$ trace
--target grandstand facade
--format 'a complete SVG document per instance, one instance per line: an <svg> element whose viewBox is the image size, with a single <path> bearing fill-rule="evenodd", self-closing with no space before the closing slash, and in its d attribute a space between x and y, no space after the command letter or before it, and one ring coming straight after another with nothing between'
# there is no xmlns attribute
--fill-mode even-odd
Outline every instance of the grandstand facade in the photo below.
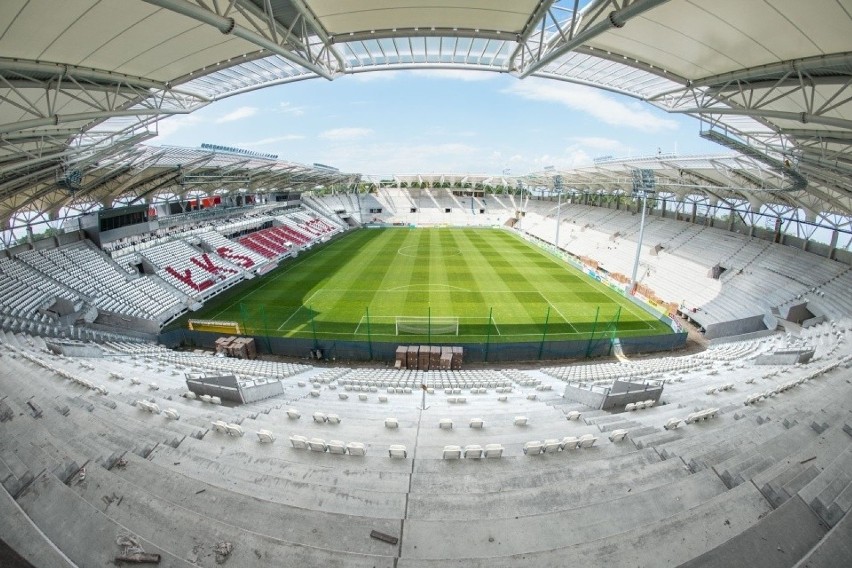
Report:
<svg viewBox="0 0 852 568"><path fill-rule="evenodd" d="M852 97L852 8L842 1L717 2L704 7L685 0L466 0L452 3L373 0L350 5L318 0L143 0L19 1L0 5L0 537L0 565L42 568L147 563L169 566L621 566L691 566L842 567L852 565L852 349ZM214 334L174 328L175 322L307 253L369 226L500 228L532 243L676 327L689 349L651 355L612 335L584 355L612 355L612 359L544 361L544 336L533 362L471 365L451 351L443 368L379 361L367 366L315 359L335 352L335 339L312 338L300 358L275 357L268 335L256 360L213 355ZM588 167L523 175L401 174L373 177L318 164L304 165L218 143L195 148L153 146L159 122L256 89L314 78L329 80L356 73L417 68L489 71L594 86L695 118L699 135L722 146L718 155L603 159ZM189 386L203 384L256 391L244 405ZM646 212L634 193L654 187ZM243 323L210 321L215 329Z"/></svg>

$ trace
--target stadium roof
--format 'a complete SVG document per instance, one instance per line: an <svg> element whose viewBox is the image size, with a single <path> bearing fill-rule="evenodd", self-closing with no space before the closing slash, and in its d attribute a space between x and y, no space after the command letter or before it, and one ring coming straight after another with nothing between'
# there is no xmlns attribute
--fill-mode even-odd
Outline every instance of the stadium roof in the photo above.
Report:
<svg viewBox="0 0 852 568"><path fill-rule="evenodd" d="M25 209L54 210L80 199L71 180L98 193L92 184L139 158L139 143L154 136L158 118L188 113L221 98L275 84L384 69L417 68L462 68L510 73L522 79L531 76L590 85L636 97L671 112L690 114L702 120L702 135L740 152L783 178L762 200L781 199L815 212L852 213L852 6L847 0L768 0L764 2L671 0L457 0L451 3L430 0L67 0L5 0L0 6L0 217L5 227L14 213Z"/></svg>

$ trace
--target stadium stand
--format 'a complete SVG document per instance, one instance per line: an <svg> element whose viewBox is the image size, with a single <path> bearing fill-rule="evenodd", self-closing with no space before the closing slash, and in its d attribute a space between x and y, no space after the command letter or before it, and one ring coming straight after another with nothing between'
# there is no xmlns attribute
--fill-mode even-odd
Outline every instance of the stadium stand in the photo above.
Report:
<svg viewBox="0 0 852 568"><path fill-rule="evenodd" d="M824 554L820 548L837 546L831 530L847 520L851 442L844 406L852 393L846 379L852 362L850 320L804 329L802 337L783 336L717 346L700 355L563 367L582 370L574 380L612 380L611 367L622 366L631 376L656 376L667 385L661 402L640 412L597 411L561 397L562 380L536 370L382 371L222 359L203 354L174 352L148 344L114 342L99 344L100 357L57 356L42 337L2 333L0 351L4 362L2 400L15 414L2 425L3 486L43 535L78 564L90 565L118 550L110 540L79 547L48 512L101 511L82 518L80 530L130 531L145 550L176 562L201 541L208 555L218 541L234 542L231 560L250 567L291 555L310 565L336 559L350 564L430 566L450 561L472 565L559 565L569 552L592 563L665 565L733 558L746 546L786 565ZM246 376L285 376L285 396L232 408L185 397L184 371L231 371ZM808 365L759 365L761 353L804 343L817 351ZM161 530L152 519L165 517L197 529L185 532ZM401 539L400 548L360 536L373 530ZM434 385L423 410L419 391L403 386ZM367 401L337 398L337 389L364 393ZM751 389L768 393L755 405L742 404ZM481 419L488 427L444 428L438 424L470 424ZM703 409L715 409L715 419L689 420ZM705 395L707 385L734 384L734 388ZM452 403L456 391L470 395L466 405ZM21 545L5 524L0 537ZM674 417L693 423L666 430ZM376 389L394 387L381 403ZM291 420L291 413L310 415L312 420ZM277 522L258 525L257 518L274 518ZM228 525L217 522L226 507ZM151 381L161 385L155 392L144 386ZM511 405L497 401L498 389ZM680 546L667 547L675 534ZM485 497L500 490L500 500Z"/></svg>

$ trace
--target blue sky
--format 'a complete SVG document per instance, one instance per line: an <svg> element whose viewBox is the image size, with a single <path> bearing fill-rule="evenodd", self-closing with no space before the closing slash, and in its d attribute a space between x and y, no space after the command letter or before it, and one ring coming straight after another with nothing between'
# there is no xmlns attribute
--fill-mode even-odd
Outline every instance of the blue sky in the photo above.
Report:
<svg viewBox="0 0 852 568"><path fill-rule="evenodd" d="M420 71L381 71L342 77L332 82L316 79L268 88L218 101L190 115L167 118L160 122L160 134L152 143L195 147L206 142L277 154L282 159L305 163L321 162L351 172L370 174L438 173L473 173L498 174L508 168L514 176L549 167L568 168L589 164L593 158L605 155L624 157L676 151L681 154L722 153L724 149L698 137L699 123L688 117L667 114L635 99L584 86L534 78L521 81L508 75L466 70L424 70Z"/></svg>

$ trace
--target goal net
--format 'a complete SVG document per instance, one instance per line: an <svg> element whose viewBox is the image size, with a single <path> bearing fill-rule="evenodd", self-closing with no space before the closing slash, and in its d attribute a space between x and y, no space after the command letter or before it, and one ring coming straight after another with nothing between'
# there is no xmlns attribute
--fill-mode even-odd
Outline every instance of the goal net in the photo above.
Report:
<svg viewBox="0 0 852 568"><path fill-rule="evenodd" d="M459 331L459 317L431 317L405 316L397 316L395 319L396 335L406 334L423 335L431 334L436 335L458 335Z"/></svg>

